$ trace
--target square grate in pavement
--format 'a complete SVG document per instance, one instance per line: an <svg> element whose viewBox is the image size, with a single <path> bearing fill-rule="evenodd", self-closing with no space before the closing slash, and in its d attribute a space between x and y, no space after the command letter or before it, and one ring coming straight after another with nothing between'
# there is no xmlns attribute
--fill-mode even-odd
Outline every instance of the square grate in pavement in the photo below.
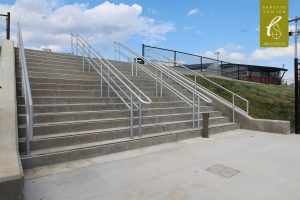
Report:
<svg viewBox="0 0 300 200"><path fill-rule="evenodd" d="M214 165L206 169L208 171L215 174L219 175L223 177L229 178L239 173L240 171L226 166L221 164L218 164Z"/></svg>

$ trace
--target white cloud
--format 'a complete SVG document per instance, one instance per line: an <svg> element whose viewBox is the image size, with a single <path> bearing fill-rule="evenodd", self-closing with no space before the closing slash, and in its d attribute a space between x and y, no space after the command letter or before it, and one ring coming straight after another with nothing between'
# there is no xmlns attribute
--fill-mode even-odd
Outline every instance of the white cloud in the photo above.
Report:
<svg viewBox="0 0 300 200"><path fill-rule="evenodd" d="M142 16L142 7L137 4L130 5L124 4L114 4L107 1L103 3L99 4L94 7L90 7L86 4L73 4L65 5L59 0L18 0L12 5L0 4L0 13L5 13L10 10L12 17L12 25L16 25L16 21L20 21L23 32L23 37L26 47L43 48L41 47L49 48L51 47L58 50L69 48L70 38L70 33L75 32L81 34L91 41L100 43L104 45L110 44L114 41L123 41L132 37L139 37L143 40L152 44L165 39L165 35L174 29L173 23L157 23L154 19Z"/></svg>
<svg viewBox="0 0 300 200"><path fill-rule="evenodd" d="M244 63L246 60L246 55L243 53L234 50L240 49L241 47L237 45L232 44L228 44L225 48L219 48L214 51L207 51L203 56L215 59L217 59L217 58L216 52L219 52L219 60L221 60L229 62Z"/></svg>
<svg viewBox="0 0 300 200"><path fill-rule="evenodd" d="M292 45L286 48L271 48L257 49L252 52L250 56L250 59L253 60L269 60L280 57L293 57L294 55L294 45ZM298 47L300 44L300 43L298 43Z"/></svg>
<svg viewBox="0 0 300 200"><path fill-rule="evenodd" d="M211 51L207 51L203 56L216 59L217 57L215 52L219 52L219 59L224 61L240 63L248 64L259 63L266 61L268 61L279 58L293 58L294 56L294 45L290 45L289 47L285 48L261 48L253 50L251 53L244 53L240 52L241 46L239 45L229 43L226 47L215 49L217 50ZM298 43L298 46L300 46L300 43Z"/></svg>
<svg viewBox="0 0 300 200"><path fill-rule="evenodd" d="M187 13L187 16L191 16L196 14L199 13L199 9L197 8L195 8L191 10Z"/></svg>

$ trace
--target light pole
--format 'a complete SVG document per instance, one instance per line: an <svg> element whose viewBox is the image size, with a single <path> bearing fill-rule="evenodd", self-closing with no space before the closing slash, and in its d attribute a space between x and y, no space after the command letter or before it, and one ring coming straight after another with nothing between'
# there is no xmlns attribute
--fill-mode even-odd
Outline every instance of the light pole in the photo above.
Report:
<svg viewBox="0 0 300 200"><path fill-rule="evenodd" d="M288 21L291 22L295 22L295 31L294 33L290 33L290 36L294 34L295 42L295 54L294 63L294 67L295 91L295 134L300 134L299 127L300 122L299 121L299 114L300 116L299 106L300 102L299 101L299 73L298 64L299 66L298 59L298 51L297 53L298 37L299 32L298 29L298 20L300 20L300 17L297 17L297 16L293 19Z"/></svg>
<svg viewBox="0 0 300 200"><path fill-rule="evenodd" d="M215 52L216 57L217 55L217 61L219 61L219 56L220 52L218 50L217 52Z"/></svg>

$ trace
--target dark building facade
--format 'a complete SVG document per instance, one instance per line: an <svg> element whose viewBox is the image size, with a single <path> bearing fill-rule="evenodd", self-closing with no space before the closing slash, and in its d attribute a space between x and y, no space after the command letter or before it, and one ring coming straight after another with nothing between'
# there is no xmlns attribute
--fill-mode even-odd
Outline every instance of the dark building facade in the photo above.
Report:
<svg viewBox="0 0 300 200"><path fill-rule="evenodd" d="M239 64L221 64L220 67L221 72L221 76L224 76L230 78L254 82L268 84L281 85L282 83L282 79L286 71L288 71L287 69L281 68L262 66L251 65Z"/></svg>
<svg viewBox="0 0 300 200"><path fill-rule="evenodd" d="M203 72L207 74L212 74L220 76L228 77L229 78L247 81L268 84L281 85L282 83L282 79L286 71L288 71L287 69L281 68L262 66L253 65L239 64L219 62L219 63L194 64L188 65L184 65L187 67L193 70L201 70L201 72Z"/></svg>

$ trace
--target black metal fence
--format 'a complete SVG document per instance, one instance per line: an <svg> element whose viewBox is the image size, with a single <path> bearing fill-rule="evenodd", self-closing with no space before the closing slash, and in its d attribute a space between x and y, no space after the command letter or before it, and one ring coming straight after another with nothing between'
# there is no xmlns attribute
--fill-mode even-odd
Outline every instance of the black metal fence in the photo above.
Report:
<svg viewBox="0 0 300 200"><path fill-rule="evenodd" d="M6 14L0 14L0 47L6 38L8 41L10 38L10 14L9 12Z"/></svg>
<svg viewBox="0 0 300 200"><path fill-rule="evenodd" d="M278 85L282 84L282 79L284 75L286 70L272 67L266 67L250 65L239 64L226 62L219 59L217 54L217 59L210 58L198 55L180 51L169 49L151 46L142 44L142 55L156 61L163 62L169 62L165 64L167 64L171 67L179 67L179 63L192 70L196 70L200 71L204 75L215 75L233 79L255 82L267 84L273 84ZM282 70L284 72L280 75Z"/></svg>
<svg viewBox="0 0 300 200"><path fill-rule="evenodd" d="M207 66L211 65L214 63L218 63L222 66L224 64L230 64L230 63L219 60L198 55L180 51L169 49L151 46L143 44L142 47L142 55L147 57L148 49L153 49L161 53L167 57L175 61L174 62L173 64L175 68L176 67L176 63L180 63L185 65L186 66L191 69L198 69L201 71L207 68Z"/></svg>

